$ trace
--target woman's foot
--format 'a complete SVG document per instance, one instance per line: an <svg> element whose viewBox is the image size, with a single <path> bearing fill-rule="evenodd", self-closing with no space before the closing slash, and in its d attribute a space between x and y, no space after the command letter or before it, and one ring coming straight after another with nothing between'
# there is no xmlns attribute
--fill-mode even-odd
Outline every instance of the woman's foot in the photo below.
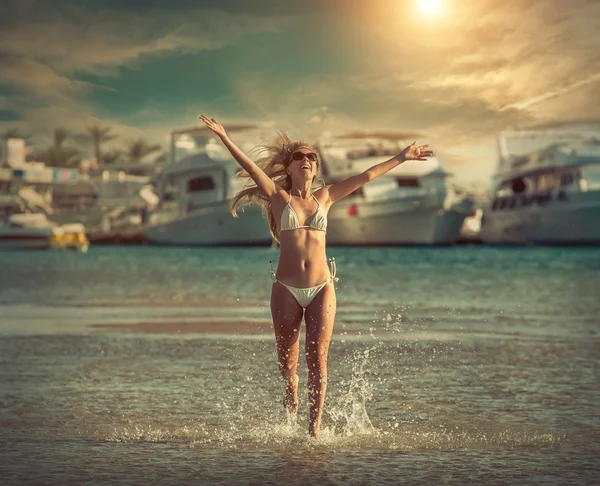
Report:
<svg viewBox="0 0 600 486"><path fill-rule="evenodd" d="M287 383L286 390L283 400L283 404L284 408L287 412L292 414L296 414L298 410L298 385L299 379L297 374L292 379L292 380Z"/></svg>
<svg viewBox="0 0 600 486"><path fill-rule="evenodd" d="M320 424L316 425L310 424L309 427L309 436L315 439L320 439Z"/></svg>

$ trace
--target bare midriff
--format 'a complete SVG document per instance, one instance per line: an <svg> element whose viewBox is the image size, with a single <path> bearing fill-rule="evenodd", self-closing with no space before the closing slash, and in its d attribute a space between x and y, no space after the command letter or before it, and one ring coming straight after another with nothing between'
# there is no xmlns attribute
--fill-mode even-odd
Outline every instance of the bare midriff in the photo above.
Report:
<svg viewBox="0 0 600 486"><path fill-rule="evenodd" d="M292 230L281 231L279 235L280 243L280 254L276 274L280 281L288 285L301 288L313 287L326 281L331 277L326 255L326 233L320 230L300 228Z"/></svg>

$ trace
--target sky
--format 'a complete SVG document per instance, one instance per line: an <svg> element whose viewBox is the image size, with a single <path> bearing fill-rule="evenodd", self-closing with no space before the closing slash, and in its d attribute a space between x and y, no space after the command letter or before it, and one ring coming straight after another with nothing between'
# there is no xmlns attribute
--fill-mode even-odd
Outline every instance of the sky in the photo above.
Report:
<svg viewBox="0 0 600 486"><path fill-rule="evenodd" d="M285 130L292 138L312 140L324 133L342 134L354 131L401 131L421 134L418 140L430 142L442 163L460 183L483 185L493 172L497 160L496 135L500 130L572 120L600 121L600 0L167 0L0 0L0 133L15 127L31 135L31 143L39 147L47 144L54 128L63 127L78 133L91 122L112 127L119 137L115 145L140 137L165 146L169 130L195 125L201 112L227 124L257 123L272 131Z"/></svg>

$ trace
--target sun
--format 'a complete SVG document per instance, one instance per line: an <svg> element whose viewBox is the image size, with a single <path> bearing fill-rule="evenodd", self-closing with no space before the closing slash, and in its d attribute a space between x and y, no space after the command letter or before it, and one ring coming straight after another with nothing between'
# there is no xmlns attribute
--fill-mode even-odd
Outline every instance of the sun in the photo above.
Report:
<svg viewBox="0 0 600 486"><path fill-rule="evenodd" d="M431 16L437 16L441 14L444 9L444 4L443 0L416 0L416 6L419 12L424 15Z"/></svg>

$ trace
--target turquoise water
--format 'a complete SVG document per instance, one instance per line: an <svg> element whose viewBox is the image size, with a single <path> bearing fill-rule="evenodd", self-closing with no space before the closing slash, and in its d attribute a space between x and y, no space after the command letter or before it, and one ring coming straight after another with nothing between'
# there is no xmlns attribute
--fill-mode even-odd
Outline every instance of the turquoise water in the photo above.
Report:
<svg viewBox="0 0 600 486"><path fill-rule="evenodd" d="M323 438L318 443L307 438L306 369L301 357L300 412L295 422L279 409L283 386L277 371L274 344L269 325L269 261L277 258L276 250L265 248L169 248L93 246L88 254L49 252L0 253L0 476L4 485L28 482L70 484L114 482L125 484L172 483L224 483L355 484L404 482L418 484L594 484L600 475L597 459L600 449L600 385L600 248L499 248L477 247L356 249L335 247L328 252L338 261L338 314L329 360L329 385L323 422Z"/></svg>

